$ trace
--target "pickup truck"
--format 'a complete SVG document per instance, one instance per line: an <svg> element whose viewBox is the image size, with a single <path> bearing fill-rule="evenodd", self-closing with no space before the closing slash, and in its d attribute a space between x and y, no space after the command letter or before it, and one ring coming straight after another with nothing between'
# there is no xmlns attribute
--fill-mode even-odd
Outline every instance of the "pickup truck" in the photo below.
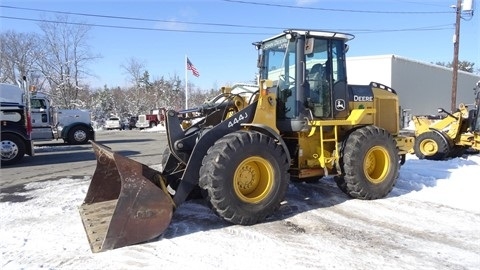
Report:
<svg viewBox="0 0 480 270"><path fill-rule="evenodd" d="M116 129L122 130L123 128L123 124L120 118L118 117L110 117L110 118L106 120L105 125L105 129L109 130Z"/></svg>

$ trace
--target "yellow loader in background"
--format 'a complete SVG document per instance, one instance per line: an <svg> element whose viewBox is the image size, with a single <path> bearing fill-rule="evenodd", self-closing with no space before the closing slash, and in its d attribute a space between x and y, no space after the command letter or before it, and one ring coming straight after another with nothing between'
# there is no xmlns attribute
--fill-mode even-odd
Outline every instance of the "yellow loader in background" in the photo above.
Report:
<svg viewBox="0 0 480 270"><path fill-rule="evenodd" d="M480 122L479 118L480 108L480 82L478 82L476 87L474 109L469 110L464 104L460 104L456 112L450 113L441 108L439 109L438 113L444 113L446 117L438 121L431 121L423 117L418 117L414 116L412 119L415 125L415 142L413 151L419 159L438 160L443 160L449 158L461 157L467 150L471 149L475 151L480 151Z"/></svg>
<svg viewBox="0 0 480 270"><path fill-rule="evenodd" d="M393 189L406 155L413 146L413 138L399 135L399 101L396 91L377 82L366 85L347 85L345 54L348 48L346 42L354 37L345 33L291 29L254 44L258 51L259 85L252 91L241 86L223 87L220 94L199 107L181 111L167 110L165 118L168 145L161 160L162 171L157 171L118 154L105 146L92 142L97 160L97 166L84 201L79 210L92 252L98 252L151 240L161 235L169 225L175 209L191 196L200 193L218 216L234 224L249 225L261 222L274 213L284 199L290 181L316 181L324 176L333 175L340 190L352 198L369 200L383 198Z"/></svg>

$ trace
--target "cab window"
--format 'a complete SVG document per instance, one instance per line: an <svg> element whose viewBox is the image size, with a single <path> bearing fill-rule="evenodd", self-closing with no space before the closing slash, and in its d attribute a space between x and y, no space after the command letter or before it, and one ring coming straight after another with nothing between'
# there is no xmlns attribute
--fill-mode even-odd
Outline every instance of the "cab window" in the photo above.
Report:
<svg viewBox="0 0 480 270"><path fill-rule="evenodd" d="M45 100L41 99L31 99L31 108L34 109L46 109Z"/></svg>

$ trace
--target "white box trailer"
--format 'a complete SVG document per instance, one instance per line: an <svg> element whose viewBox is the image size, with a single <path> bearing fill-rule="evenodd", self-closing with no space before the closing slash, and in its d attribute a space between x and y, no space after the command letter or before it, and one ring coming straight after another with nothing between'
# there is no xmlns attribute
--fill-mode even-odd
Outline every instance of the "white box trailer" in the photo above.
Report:
<svg viewBox="0 0 480 270"><path fill-rule="evenodd" d="M452 69L432 64L420 62L395 55L379 55L375 56L347 57L347 79L349 84L367 84L373 81L387 85L396 90L399 96L400 104L402 110L406 110L410 115L433 115L437 114L437 108L443 108L449 112L451 108L452 84ZM459 70L458 77L456 103L474 104L474 90L476 83L480 80L480 76Z"/></svg>

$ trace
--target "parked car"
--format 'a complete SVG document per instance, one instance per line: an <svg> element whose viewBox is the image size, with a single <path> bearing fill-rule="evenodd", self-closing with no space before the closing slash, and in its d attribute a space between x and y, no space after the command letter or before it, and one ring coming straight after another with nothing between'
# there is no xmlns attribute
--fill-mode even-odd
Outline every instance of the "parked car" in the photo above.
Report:
<svg viewBox="0 0 480 270"><path fill-rule="evenodd" d="M123 124L120 118L115 116L116 117L110 117L110 118L106 120L105 125L105 129L109 130L116 129L123 130L124 128Z"/></svg>
<svg viewBox="0 0 480 270"><path fill-rule="evenodd" d="M136 128L136 123L138 119L138 117L136 116L132 116L129 118L128 127L130 130Z"/></svg>

